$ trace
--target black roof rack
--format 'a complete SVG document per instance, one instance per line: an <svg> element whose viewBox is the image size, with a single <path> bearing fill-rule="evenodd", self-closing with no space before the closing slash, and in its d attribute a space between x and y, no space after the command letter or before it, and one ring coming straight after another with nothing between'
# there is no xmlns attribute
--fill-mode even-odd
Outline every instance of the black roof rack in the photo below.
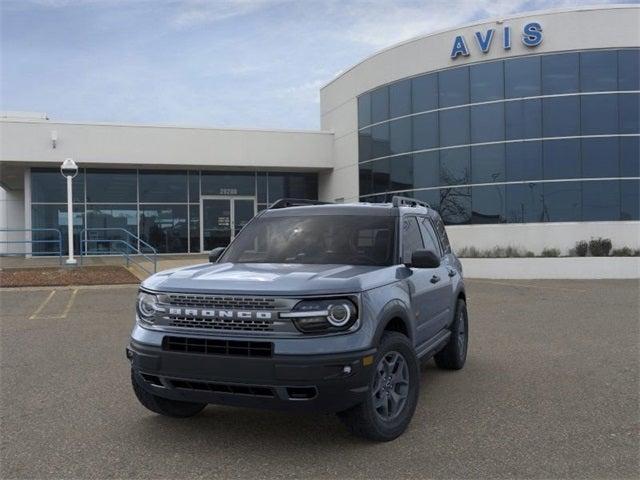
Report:
<svg viewBox="0 0 640 480"><path fill-rule="evenodd" d="M399 196L392 196L392 207L398 207L403 206L414 207L421 206L426 208L430 208L429 204L425 202L411 198L407 197Z"/></svg>
<svg viewBox="0 0 640 480"><path fill-rule="evenodd" d="M282 198L277 200L268 207L270 209L276 209L292 207L300 206L319 205L325 205L333 203L314 200L286 198Z"/></svg>

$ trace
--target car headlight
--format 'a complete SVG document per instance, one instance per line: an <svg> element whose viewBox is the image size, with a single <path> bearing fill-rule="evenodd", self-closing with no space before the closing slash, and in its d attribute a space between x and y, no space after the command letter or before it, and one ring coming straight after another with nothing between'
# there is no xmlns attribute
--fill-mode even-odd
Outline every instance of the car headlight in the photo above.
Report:
<svg viewBox="0 0 640 480"><path fill-rule="evenodd" d="M153 319L155 314L158 309L158 299L156 295L152 294L142 291L138 292L137 305L136 303L137 309L138 317L143 321L147 323L153 323Z"/></svg>
<svg viewBox="0 0 640 480"><path fill-rule="evenodd" d="M298 303L291 312L279 314L281 318L288 318L292 320L297 329L304 333L326 333L349 330L357 321L358 317L357 308L353 301L346 298L338 298L336 299L304 300Z"/></svg>

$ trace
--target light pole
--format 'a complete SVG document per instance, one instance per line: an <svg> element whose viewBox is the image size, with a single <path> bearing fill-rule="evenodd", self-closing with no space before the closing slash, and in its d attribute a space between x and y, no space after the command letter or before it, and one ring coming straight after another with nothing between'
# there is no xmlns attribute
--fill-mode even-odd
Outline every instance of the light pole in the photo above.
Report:
<svg viewBox="0 0 640 480"><path fill-rule="evenodd" d="M73 206L72 183L72 179L78 174L78 167L72 158L66 158L62 164L60 169L62 174L66 179L67 183L67 203L68 237L68 242L69 256L65 263L68 265L75 265L77 262L74 257L73 230Z"/></svg>

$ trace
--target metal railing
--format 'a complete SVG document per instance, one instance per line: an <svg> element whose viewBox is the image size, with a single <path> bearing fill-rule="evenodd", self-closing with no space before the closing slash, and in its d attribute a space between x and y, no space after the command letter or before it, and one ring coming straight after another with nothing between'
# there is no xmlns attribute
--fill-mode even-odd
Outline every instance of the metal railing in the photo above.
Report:
<svg viewBox="0 0 640 480"><path fill-rule="evenodd" d="M80 262L83 263L83 257L90 255L120 254L124 256L127 265L134 264L149 274L157 273L157 252L155 248L126 229L114 227L115 228L86 228L81 231L80 236ZM127 234L125 238L87 238L87 234L91 232L106 232L109 231L116 231ZM110 245L109 253L102 250L89 250L87 245L91 243L106 243ZM149 262L153 265L152 271L144 267L142 261L136 261L137 256ZM111 246L122 247L121 249L111 250ZM150 251L147 252L143 251L143 246Z"/></svg>
<svg viewBox="0 0 640 480"><path fill-rule="evenodd" d="M47 255L52 255L56 254L59 258L60 265L62 263L63 247L61 231L59 229L47 228L36 228L34 229L0 229L0 234L4 233L19 232L27 233L28 232L32 234L30 239L14 240L9 240L7 234L7 240L0 240L0 244L31 244L31 252L13 252L7 251L0 252L0 255L30 255L34 256ZM33 244L57 244L57 251L37 252L33 252ZM51 232L56 234L57 238L51 239L33 239L33 233L38 233L40 232Z"/></svg>

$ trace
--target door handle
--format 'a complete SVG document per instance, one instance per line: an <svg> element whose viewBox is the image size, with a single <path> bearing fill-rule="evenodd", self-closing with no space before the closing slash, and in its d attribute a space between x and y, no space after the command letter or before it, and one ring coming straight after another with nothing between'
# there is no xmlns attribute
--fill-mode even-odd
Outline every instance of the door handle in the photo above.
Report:
<svg viewBox="0 0 640 480"><path fill-rule="evenodd" d="M430 280L431 283L434 284L440 281L440 277L436 275L433 275Z"/></svg>
<svg viewBox="0 0 640 480"><path fill-rule="evenodd" d="M454 277L457 273L454 269L449 269L448 272L448 276L450 277Z"/></svg>

